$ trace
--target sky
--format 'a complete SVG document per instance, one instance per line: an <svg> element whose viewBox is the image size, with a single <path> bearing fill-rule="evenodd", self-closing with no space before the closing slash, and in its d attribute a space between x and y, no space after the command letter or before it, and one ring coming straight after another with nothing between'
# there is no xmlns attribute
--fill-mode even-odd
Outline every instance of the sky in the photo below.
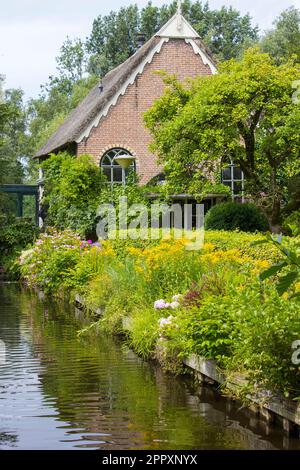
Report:
<svg viewBox="0 0 300 470"><path fill-rule="evenodd" d="M6 76L5 88L16 88L21 87L25 92L25 98L36 97L40 90L40 85L46 82L50 74L54 74L56 69L55 58L58 54L61 46L67 36L71 38L79 37L84 38L90 34L93 19L100 14L104 15L123 6L127 6L132 3L137 3L139 7L145 6L149 0L112 0L106 1L90 0L0 0L0 73ZM273 20L279 15L281 11L293 5L300 8L300 0L209 0L210 8L219 8L223 5L232 6L244 14L249 12L253 19L253 24L259 26L260 30L264 31L271 28ZM152 0L153 4L159 6L168 2L170 0Z"/></svg>

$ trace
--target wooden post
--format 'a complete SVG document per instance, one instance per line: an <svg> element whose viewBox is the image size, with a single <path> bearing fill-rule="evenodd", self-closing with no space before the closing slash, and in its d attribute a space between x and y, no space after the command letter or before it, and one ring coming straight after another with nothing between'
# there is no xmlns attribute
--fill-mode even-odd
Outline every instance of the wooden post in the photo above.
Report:
<svg viewBox="0 0 300 470"><path fill-rule="evenodd" d="M39 196L37 193L35 196L35 215L36 225L39 226Z"/></svg>
<svg viewBox="0 0 300 470"><path fill-rule="evenodd" d="M23 195L22 193L18 193L17 196L17 217L23 217Z"/></svg>

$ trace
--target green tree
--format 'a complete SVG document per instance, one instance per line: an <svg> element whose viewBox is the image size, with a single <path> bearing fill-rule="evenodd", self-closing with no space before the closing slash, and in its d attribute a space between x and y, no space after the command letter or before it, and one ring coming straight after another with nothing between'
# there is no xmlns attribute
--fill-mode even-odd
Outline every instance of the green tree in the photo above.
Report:
<svg viewBox="0 0 300 470"><path fill-rule="evenodd" d="M1 149L0 150L0 154L7 162L7 182L16 183L21 182L26 175L26 170L28 163L28 158L27 160L29 138L26 132L27 126L27 118L26 107L23 101L23 91L20 89L11 89L5 91L5 102L9 111L9 116L3 128Z"/></svg>
<svg viewBox="0 0 300 470"><path fill-rule="evenodd" d="M61 125L68 115L85 97L98 80L96 76L90 76L79 80L72 85L70 93L65 91L61 87L61 83L52 84L46 92L45 88L38 98L29 101L27 110L29 119L30 143L30 149L29 153L32 157L36 152L44 143L57 129Z"/></svg>
<svg viewBox="0 0 300 470"><path fill-rule="evenodd" d="M95 230L96 222L96 212L100 201L102 190L106 188L106 179L98 165L93 162L91 156L87 155L82 155L76 158L70 155L66 152L62 152L57 155L53 154L42 164L45 174L44 186L45 190L43 201L43 205L48 207L47 224L62 229L68 228L79 231L83 235L89 235Z"/></svg>
<svg viewBox="0 0 300 470"><path fill-rule="evenodd" d="M28 175L28 159L26 158L28 151L28 146L29 138L26 132L27 124L27 116L25 106L23 100L23 91L19 89L4 90L4 76L0 77L0 184L11 183L21 183ZM0 211L7 213L14 212L15 208L14 203L14 197L9 197L6 194L0 193Z"/></svg>
<svg viewBox="0 0 300 470"><path fill-rule="evenodd" d="M140 12L136 5L121 8L118 12L112 12L108 15L103 17L100 15L94 20L91 34L87 39L86 46L89 56L88 71L101 77L112 68L118 65L134 53L138 47L138 32L144 32L146 41L156 33L170 18L176 11L178 1L174 1L169 5L164 5L160 8L153 6L151 1ZM219 10L211 10L207 2L184 0L182 7L183 14L196 30L205 43L220 60L228 59L239 55L245 46L258 40L258 28L252 26L250 15L242 16L239 12L231 7L223 7Z"/></svg>
<svg viewBox="0 0 300 470"><path fill-rule="evenodd" d="M83 78L83 74L85 71L85 61L86 57L84 45L83 41L79 38L72 40L68 37L67 37L60 50L60 55L56 59L57 64L57 68L61 76L65 77L71 81L72 84Z"/></svg>
<svg viewBox="0 0 300 470"><path fill-rule="evenodd" d="M274 58L277 63L281 63L285 62L294 55L300 63L300 10L294 7L290 7L289 9L283 11L274 23L274 29L266 33L261 42L262 51L269 53Z"/></svg>
<svg viewBox="0 0 300 470"><path fill-rule="evenodd" d="M265 212L271 228L275 231L279 229L283 207L287 204L288 191L287 179L299 174L300 105L292 99L293 92L292 83L300 77L300 66L291 62L279 66L275 66L269 55L261 53L255 48L247 50L241 61L232 59L220 65L219 74L209 77L200 77L193 81L189 90L172 78L167 79L168 86L164 94L145 115L145 121L153 136L152 150L158 153L167 173L171 190L187 192L204 195L206 180L215 179L220 174L221 158L231 159L243 169L247 182L246 189L249 195Z"/></svg>
<svg viewBox="0 0 300 470"><path fill-rule="evenodd" d="M103 17L101 15L96 18L93 23L92 32L86 43L87 50L91 56L88 69L92 73L100 77L106 74L108 70L118 65L124 61L136 51L137 47L137 37L139 30L139 13L137 5L132 5L128 7L123 7L117 12L112 12L108 15Z"/></svg>

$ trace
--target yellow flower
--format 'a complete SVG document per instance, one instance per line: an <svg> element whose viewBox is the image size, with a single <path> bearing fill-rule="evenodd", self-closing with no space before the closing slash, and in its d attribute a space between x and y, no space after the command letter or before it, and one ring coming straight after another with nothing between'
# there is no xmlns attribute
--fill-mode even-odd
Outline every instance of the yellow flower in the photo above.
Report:
<svg viewBox="0 0 300 470"><path fill-rule="evenodd" d="M296 292L300 292L300 282L296 282L298 283L295 283L294 287Z"/></svg>
<svg viewBox="0 0 300 470"><path fill-rule="evenodd" d="M270 267L270 262L267 260L256 260L255 263L255 267L258 268L262 269L266 269Z"/></svg>
<svg viewBox="0 0 300 470"><path fill-rule="evenodd" d="M259 275L262 271L269 268L270 266L270 262L267 260L255 260L254 264L254 268L251 270L251 274L255 276Z"/></svg>
<svg viewBox="0 0 300 470"><path fill-rule="evenodd" d="M144 269L139 265L136 265L135 267L135 271L139 273L144 273Z"/></svg>
<svg viewBox="0 0 300 470"><path fill-rule="evenodd" d="M134 247L130 247L127 249L128 253L129 253L133 255L139 256L141 254L141 250Z"/></svg>
<svg viewBox="0 0 300 470"><path fill-rule="evenodd" d="M209 252L214 251L215 249L215 245L214 245L211 243L204 243L202 250L202 251Z"/></svg>

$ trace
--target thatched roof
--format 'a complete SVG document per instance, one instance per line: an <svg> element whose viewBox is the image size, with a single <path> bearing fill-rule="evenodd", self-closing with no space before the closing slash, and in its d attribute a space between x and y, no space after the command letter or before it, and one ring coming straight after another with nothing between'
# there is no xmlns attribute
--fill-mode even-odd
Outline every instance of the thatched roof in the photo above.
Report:
<svg viewBox="0 0 300 470"><path fill-rule="evenodd" d="M159 43L162 39L162 35L155 35L139 49L128 59L123 63L105 75L105 77L93 88L82 102L75 108L58 129L49 139L41 149L36 153L35 158L45 156L52 152L60 150L67 147L77 141L86 129L119 91L132 74L147 57ZM216 64L211 53L204 45L198 36L194 40L201 49L208 56L212 63Z"/></svg>

